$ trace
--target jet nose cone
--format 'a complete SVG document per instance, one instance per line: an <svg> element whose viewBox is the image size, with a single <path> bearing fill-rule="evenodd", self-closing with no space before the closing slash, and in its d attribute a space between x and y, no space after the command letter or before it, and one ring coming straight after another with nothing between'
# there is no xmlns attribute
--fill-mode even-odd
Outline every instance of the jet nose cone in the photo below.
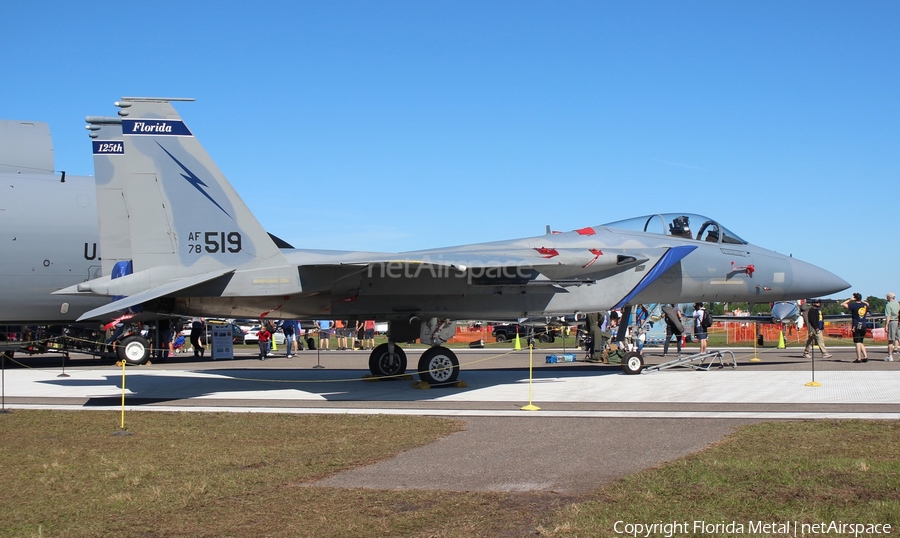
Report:
<svg viewBox="0 0 900 538"><path fill-rule="evenodd" d="M838 276L826 270L811 264L792 258L791 263L793 275L792 279L791 294L796 298L807 298L830 295L849 288L850 284Z"/></svg>

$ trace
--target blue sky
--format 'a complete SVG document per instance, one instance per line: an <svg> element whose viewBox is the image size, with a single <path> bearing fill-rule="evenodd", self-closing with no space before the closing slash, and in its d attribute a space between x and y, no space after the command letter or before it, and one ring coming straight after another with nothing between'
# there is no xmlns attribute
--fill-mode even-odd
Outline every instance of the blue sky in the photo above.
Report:
<svg viewBox="0 0 900 538"><path fill-rule="evenodd" d="M177 105L186 121L267 229L298 247L400 251L543 234L545 225L564 231L644 214L683 211L711 216L747 240L821 266L847 279L864 296L900 291L900 222L894 217L900 196L900 73L900 2L544 2L387 1L343 2L34 2L3 3L1 118L48 121L54 138L56 167L74 174L94 174L83 117L116 113L112 103L122 96L191 96L198 101Z"/></svg>

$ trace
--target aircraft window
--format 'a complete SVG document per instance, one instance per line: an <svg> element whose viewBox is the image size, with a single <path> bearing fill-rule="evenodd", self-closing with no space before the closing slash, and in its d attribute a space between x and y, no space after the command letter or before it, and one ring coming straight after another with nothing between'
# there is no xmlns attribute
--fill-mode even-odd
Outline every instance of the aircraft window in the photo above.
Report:
<svg viewBox="0 0 900 538"><path fill-rule="evenodd" d="M722 242L730 244L746 244L746 241L728 232L723 235Z"/></svg>
<svg viewBox="0 0 900 538"><path fill-rule="evenodd" d="M653 233L665 233L665 221L661 215L650 215L647 219L643 229L643 231Z"/></svg>
<svg viewBox="0 0 900 538"><path fill-rule="evenodd" d="M712 221L706 221L702 225L698 234L698 239L708 242L719 243L720 236L718 224Z"/></svg>
<svg viewBox="0 0 900 538"><path fill-rule="evenodd" d="M710 242L734 244L746 244L746 242L716 221L703 216L687 213L668 213L649 215L608 223L601 226L617 229L660 234L669 236ZM692 225L703 223L695 235Z"/></svg>
<svg viewBox="0 0 900 538"><path fill-rule="evenodd" d="M746 244L748 243L736 235L716 222L708 219L701 227L697 238L709 242L720 242L730 244Z"/></svg>

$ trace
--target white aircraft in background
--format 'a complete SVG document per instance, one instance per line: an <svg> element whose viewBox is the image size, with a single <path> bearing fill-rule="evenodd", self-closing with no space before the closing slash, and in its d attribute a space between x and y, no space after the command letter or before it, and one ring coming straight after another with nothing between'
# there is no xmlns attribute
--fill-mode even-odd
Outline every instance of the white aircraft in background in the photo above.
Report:
<svg viewBox="0 0 900 538"><path fill-rule="evenodd" d="M69 175L55 172L52 141L48 125L41 122L0 120L0 224L0 325L41 324L73 322L85 312L109 302L99 297L51 295L54 291L101 276L97 219L96 190L93 177Z"/></svg>

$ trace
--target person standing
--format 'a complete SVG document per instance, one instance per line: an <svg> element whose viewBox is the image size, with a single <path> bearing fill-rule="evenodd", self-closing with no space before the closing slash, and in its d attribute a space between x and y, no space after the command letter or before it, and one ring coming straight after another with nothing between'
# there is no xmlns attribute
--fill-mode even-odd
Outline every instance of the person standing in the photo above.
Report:
<svg viewBox="0 0 900 538"><path fill-rule="evenodd" d="M857 359L852 362L856 363L864 363L868 361L867 351L864 344L864 340L866 332L866 326L869 304L865 301L863 301L860 293L854 293L853 298L845 301L840 305L844 308L850 310L852 317L852 331L853 339L856 349Z"/></svg>
<svg viewBox="0 0 900 538"><path fill-rule="evenodd" d="M266 324L262 324L258 334L259 355L260 361L264 361L266 357L269 353L269 342L272 335L268 328Z"/></svg>
<svg viewBox="0 0 900 538"><path fill-rule="evenodd" d="M672 336L676 336L677 352L679 356L682 354L682 335L684 331L682 322L683 315L680 309L675 304L671 304L662 308L662 311L665 318L666 326L666 339L664 345L664 351L663 356L667 356L669 346Z"/></svg>
<svg viewBox="0 0 900 538"><path fill-rule="evenodd" d="M637 349L640 354L643 351L644 343L646 339L646 332L650 327L645 327L645 323L648 323L649 317L649 311L644 304L639 304L636 309L634 315L634 324L632 332L632 341L637 345ZM652 328L652 321L648 324Z"/></svg>
<svg viewBox="0 0 900 538"><path fill-rule="evenodd" d="M282 323L282 329L285 339L286 357L289 358L293 357L294 349L294 343L295 337L298 331L297 321L293 320L287 320Z"/></svg>
<svg viewBox="0 0 900 538"><path fill-rule="evenodd" d="M705 353L707 349L707 338L708 340L707 328L704 324L704 320L706 315L706 310L703 305L704 304L698 302L694 304L694 311L693 315L694 323L694 334L700 343L700 354Z"/></svg>
<svg viewBox="0 0 900 538"><path fill-rule="evenodd" d="M364 321L356 320L355 325L355 340L353 348L356 349L360 349L360 350L364 348L365 330L365 326Z"/></svg>
<svg viewBox="0 0 900 538"><path fill-rule="evenodd" d="M831 358L832 354L828 353L825 347L824 340L824 318L821 309L821 301L817 299L812 301L811 306L807 312L807 325L808 335L803 354L804 358L811 358L811 354L813 345L817 345L821 352L823 358Z"/></svg>
<svg viewBox="0 0 900 538"><path fill-rule="evenodd" d="M319 320L315 322L319 332L319 350L330 350L330 336L331 320Z"/></svg>
<svg viewBox="0 0 900 538"><path fill-rule="evenodd" d="M347 322L344 320L335 320L334 325L335 334L337 339L336 346L336 350L345 350L347 343L346 334L346 330Z"/></svg>
<svg viewBox="0 0 900 538"><path fill-rule="evenodd" d="M167 318L158 321L157 327L159 336L159 345L156 351L156 358L157 362L165 362L167 357L172 357L172 344L171 321Z"/></svg>
<svg viewBox="0 0 900 538"><path fill-rule="evenodd" d="M191 325L190 337L190 341L193 347L194 357L203 357L205 350L201 343L201 338L204 331L204 322L203 318L193 318Z"/></svg>
<svg viewBox="0 0 900 538"><path fill-rule="evenodd" d="M365 327L365 339L366 349L375 349L375 320L366 320L364 325Z"/></svg>
<svg viewBox="0 0 900 538"><path fill-rule="evenodd" d="M273 356L272 349L274 341L274 336L277 329L274 322L267 320L261 320L261 325L265 327L269 331L270 337L267 344L267 356Z"/></svg>
<svg viewBox="0 0 900 538"><path fill-rule="evenodd" d="M887 330L888 346L888 357L885 358L885 361L894 361L893 354L895 350L900 351L900 323L900 304L896 300L896 296L892 291L886 294L887 302L885 306L885 326Z"/></svg>
<svg viewBox="0 0 900 538"><path fill-rule="evenodd" d="M601 328L601 316L599 312L591 312L585 315L585 323L587 331L591 338L591 342L587 345L586 356L586 360L590 362L601 362L601 358L594 353L599 349L601 354L603 349L603 338Z"/></svg>

